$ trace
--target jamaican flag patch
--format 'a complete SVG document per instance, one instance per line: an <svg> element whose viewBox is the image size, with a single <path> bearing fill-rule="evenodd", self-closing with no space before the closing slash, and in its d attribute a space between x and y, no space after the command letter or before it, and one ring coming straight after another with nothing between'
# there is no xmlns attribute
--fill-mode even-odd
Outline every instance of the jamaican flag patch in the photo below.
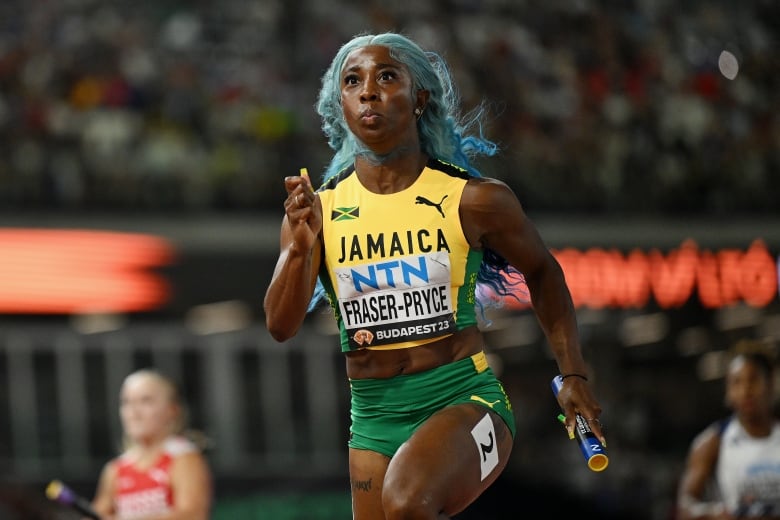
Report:
<svg viewBox="0 0 780 520"><path fill-rule="evenodd" d="M359 218L359 206L353 207L339 207L332 211L331 216L331 221L336 221L353 220Z"/></svg>

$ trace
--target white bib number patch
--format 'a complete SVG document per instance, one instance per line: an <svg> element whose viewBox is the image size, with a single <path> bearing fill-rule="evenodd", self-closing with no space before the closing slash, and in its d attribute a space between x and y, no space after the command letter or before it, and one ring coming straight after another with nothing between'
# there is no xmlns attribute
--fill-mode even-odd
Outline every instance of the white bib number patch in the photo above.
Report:
<svg viewBox="0 0 780 520"><path fill-rule="evenodd" d="M476 444L480 458L481 480L484 480L499 463L497 441L493 423L489 414L486 414L475 426L471 431L472 436Z"/></svg>

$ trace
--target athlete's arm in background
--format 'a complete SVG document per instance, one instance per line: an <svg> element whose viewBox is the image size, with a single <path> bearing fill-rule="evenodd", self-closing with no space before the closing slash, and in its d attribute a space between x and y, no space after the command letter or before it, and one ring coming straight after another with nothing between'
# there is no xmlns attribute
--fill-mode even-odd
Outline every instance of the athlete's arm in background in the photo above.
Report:
<svg viewBox="0 0 780 520"><path fill-rule="evenodd" d="M114 520L114 500L116 485L116 468L115 464L112 460L105 465L100 475L96 493L91 505L94 511L100 516L102 520Z"/></svg>
<svg viewBox="0 0 780 520"><path fill-rule="evenodd" d="M284 341L295 335L304 321L309 303L315 287L321 259L320 233L322 228L322 210L318 196L312 192L308 179L304 177L287 177L284 182L289 196L285 202L285 216L282 223L280 235L280 254L270 283L264 299L264 307L267 329L277 341Z"/></svg>
<svg viewBox="0 0 780 520"><path fill-rule="evenodd" d="M461 203L461 218L467 238L473 247L489 248L499 254L522 273L529 290L534 311L551 347L561 373L576 373L585 375L587 371L580 345L575 310L561 267L542 240L536 228L525 213L518 199L509 187L501 181L485 178L470 179L464 191ZM567 428L574 427L575 411L587 418L598 418L601 408L585 381L579 378L567 378L557 397L565 412ZM605 442L599 423L594 423L591 427L598 438Z"/></svg>
<svg viewBox="0 0 780 520"><path fill-rule="evenodd" d="M168 514L157 517L153 520L208 520L211 512L212 486L210 472L205 459L200 452L191 452L176 457L171 467L171 484L174 498L173 511Z"/></svg>
<svg viewBox="0 0 780 520"><path fill-rule="evenodd" d="M720 502L711 502L705 501L705 491L714 473L720 444L718 432L712 426L702 432L693 440L678 487L677 506L677 517L681 520L718 520L732 518Z"/></svg>

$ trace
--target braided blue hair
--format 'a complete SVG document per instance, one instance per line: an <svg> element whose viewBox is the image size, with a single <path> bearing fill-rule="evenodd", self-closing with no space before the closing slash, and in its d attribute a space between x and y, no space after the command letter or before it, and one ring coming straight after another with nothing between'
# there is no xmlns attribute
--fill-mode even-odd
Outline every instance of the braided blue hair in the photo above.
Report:
<svg viewBox="0 0 780 520"><path fill-rule="evenodd" d="M447 64L438 53L425 51L409 38L397 33L387 32L379 34L362 34L355 37L341 47L324 74L316 106L329 145L335 152L323 176L324 183L346 168L351 167L357 155L364 152L365 148L348 128L341 105L341 73L347 56L356 49L378 44L388 48L392 57L407 67L412 78L414 91L425 90L430 93L424 111L418 121L421 149L428 156L460 167L476 178L482 176L472 163L472 158L478 155L493 156L497 151L497 145L483 136L482 127L484 107L480 106L462 117L459 108L460 100ZM502 273L513 271L507 261L491 250L485 250L477 281L499 296L515 295L511 288L522 282L522 276L511 277L518 282L509 283ZM309 309L317 306L327 296L319 279ZM482 298L490 291L477 291ZM498 302L497 298L489 297L488 302ZM485 302L478 300L478 305L483 308Z"/></svg>

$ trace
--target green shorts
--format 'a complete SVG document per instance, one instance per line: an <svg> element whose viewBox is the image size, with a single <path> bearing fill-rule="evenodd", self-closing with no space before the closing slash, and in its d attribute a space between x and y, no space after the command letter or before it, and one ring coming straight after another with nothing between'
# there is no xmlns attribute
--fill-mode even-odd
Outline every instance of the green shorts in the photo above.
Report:
<svg viewBox="0 0 780 520"><path fill-rule="evenodd" d="M423 372L384 379L350 379L351 393L351 422L349 447L370 450L392 457L400 446L409 438L420 425L435 413L447 406L464 403L474 403L490 408L502 417L514 438L515 432L515 422L510 402L502 385L488 365L483 351L470 357Z"/></svg>

